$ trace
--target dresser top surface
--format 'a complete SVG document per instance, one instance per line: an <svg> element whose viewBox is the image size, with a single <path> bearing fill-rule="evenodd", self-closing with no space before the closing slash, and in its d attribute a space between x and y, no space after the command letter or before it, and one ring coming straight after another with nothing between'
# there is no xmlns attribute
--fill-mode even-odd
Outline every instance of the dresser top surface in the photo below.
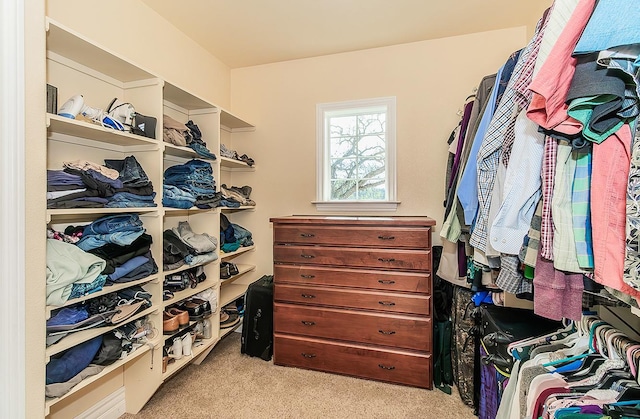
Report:
<svg viewBox="0 0 640 419"><path fill-rule="evenodd" d="M276 217L269 218L273 224L314 224L337 225L351 225L355 224L359 225L380 226L385 225L398 226L430 227L436 224L435 220L427 216L343 216L293 215L292 216Z"/></svg>

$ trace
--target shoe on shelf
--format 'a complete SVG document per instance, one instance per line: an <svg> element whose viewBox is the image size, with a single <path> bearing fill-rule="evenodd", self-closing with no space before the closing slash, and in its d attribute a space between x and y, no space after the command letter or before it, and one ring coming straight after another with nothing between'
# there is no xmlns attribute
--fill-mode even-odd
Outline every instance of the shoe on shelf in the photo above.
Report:
<svg viewBox="0 0 640 419"><path fill-rule="evenodd" d="M180 328L179 319L175 316L170 314L165 311L163 314L163 334L169 335L177 332Z"/></svg>
<svg viewBox="0 0 640 419"><path fill-rule="evenodd" d="M191 356L192 346L193 339L191 333L186 333L181 339L182 350L182 354L185 356Z"/></svg>
<svg viewBox="0 0 640 419"><path fill-rule="evenodd" d="M211 303L207 300L203 299L193 296L189 301L196 304L200 305L202 308L205 319L206 318L212 315Z"/></svg>
<svg viewBox="0 0 640 419"><path fill-rule="evenodd" d="M240 320L240 318L238 314L237 313L233 313L229 314L230 313L221 312L221 316L220 327L222 329L226 329L234 327L239 324ZM224 316L223 317L223 313L227 315L228 317ZM223 318L225 318L224 322Z"/></svg>
<svg viewBox="0 0 640 419"><path fill-rule="evenodd" d="M225 280L230 278L231 276L230 270L228 265L223 262L221 262L220 267L220 279L221 279Z"/></svg>
<svg viewBox="0 0 640 419"><path fill-rule="evenodd" d="M183 328L189 325L189 314L187 311L181 310L175 307L170 307L167 311L169 315L174 316L178 319L180 329L181 328Z"/></svg>
<svg viewBox="0 0 640 419"><path fill-rule="evenodd" d="M205 316L205 310L201 305L188 300L181 303L178 307L179 309L188 313L190 321L198 321L202 320Z"/></svg>

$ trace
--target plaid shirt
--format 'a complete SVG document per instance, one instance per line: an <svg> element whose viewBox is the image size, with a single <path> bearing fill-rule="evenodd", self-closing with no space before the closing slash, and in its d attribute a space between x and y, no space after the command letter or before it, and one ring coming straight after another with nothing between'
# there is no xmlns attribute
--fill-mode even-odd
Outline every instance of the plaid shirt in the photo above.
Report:
<svg viewBox="0 0 640 419"><path fill-rule="evenodd" d="M529 62L529 58L536 45L539 45L539 37L547 21L548 13L545 14L536 27L536 34L521 53L510 80L490 123L477 156L477 172L478 200L479 206L474 228L469 243L474 247L484 251L487 247L489 210L491 205L491 196L495 182L495 178L502 150L503 143L508 135L512 137L519 106L516 97L518 93L515 86L520 80ZM533 64L531 68L526 71L532 71Z"/></svg>
<svg viewBox="0 0 640 419"><path fill-rule="evenodd" d="M543 258L553 261L553 224L551 206L555 180L555 176L557 153L557 142L554 138L547 136L545 140L544 156L542 176L542 199L543 201L542 208L540 234L540 243L539 250Z"/></svg>

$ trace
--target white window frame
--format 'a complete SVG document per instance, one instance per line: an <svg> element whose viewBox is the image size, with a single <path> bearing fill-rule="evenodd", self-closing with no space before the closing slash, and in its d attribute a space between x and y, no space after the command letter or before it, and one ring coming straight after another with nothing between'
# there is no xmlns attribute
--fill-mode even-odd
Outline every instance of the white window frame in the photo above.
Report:
<svg viewBox="0 0 640 419"><path fill-rule="evenodd" d="M396 97L384 97L378 98L316 104L317 169L316 182L317 180L316 201L313 201L318 211L395 211L400 202L396 200L397 183L396 178ZM329 144L327 132L327 116L343 111L347 115L364 108L379 108L386 107L385 158L387 196L386 200L330 200L330 167Z"/></svg>

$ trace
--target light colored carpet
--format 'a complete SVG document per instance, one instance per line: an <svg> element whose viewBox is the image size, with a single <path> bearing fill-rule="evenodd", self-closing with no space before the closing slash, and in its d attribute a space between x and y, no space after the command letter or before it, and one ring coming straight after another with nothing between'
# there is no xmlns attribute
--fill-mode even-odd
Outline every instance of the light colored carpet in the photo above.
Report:
<svg viewBox="0 0 640 419"><path fill-rule="evenodd" d="M202 364L188 366L161 387L138 415L125 414L122 418L132 419L181 418L197 419L214 418L252 419L273 418L412 418L439 418L470 419L475 418L472 409L463 404L455 390L453 395L448 395L438 390L426 390L294 368L276 366L272 363L240 354L240 333L232 333L218 344Z"/></svg>

